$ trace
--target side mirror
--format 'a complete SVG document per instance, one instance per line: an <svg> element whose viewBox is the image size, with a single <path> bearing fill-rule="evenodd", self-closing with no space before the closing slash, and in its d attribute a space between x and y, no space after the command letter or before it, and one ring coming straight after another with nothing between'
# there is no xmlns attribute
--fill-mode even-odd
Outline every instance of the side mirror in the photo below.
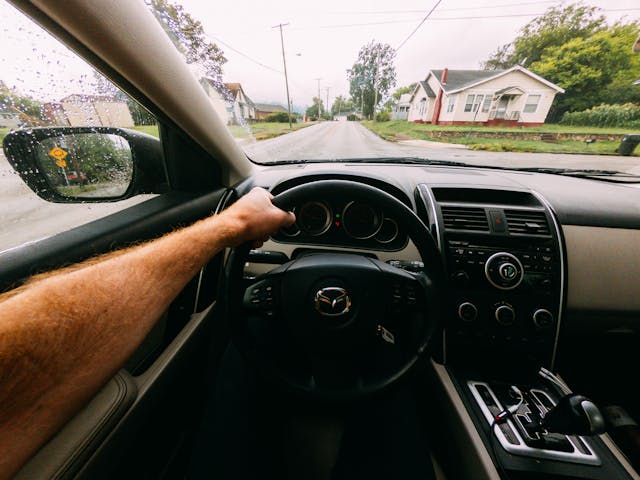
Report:
<svg viewBox="0 0 640 480"><path fill-rule="evenodd" d="M8 133L3 140L3 148L8 161L29 188L42 198L51 202L99 202L121 200L142 193L162 193L169 190L160 141L152 136L132 130L108 127L43 127L18 130Z"/></svg>

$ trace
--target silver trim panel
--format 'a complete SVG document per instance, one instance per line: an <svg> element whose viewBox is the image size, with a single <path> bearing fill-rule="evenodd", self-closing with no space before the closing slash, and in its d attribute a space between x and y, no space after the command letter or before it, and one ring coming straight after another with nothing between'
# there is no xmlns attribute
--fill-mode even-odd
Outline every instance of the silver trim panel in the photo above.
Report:
<svg viewBox="0 0 640 480"><path fill-rule="evenodd" d="M556 242L558 246L558 250L560 263L560 287L559 304L556 325L556 330L550 365L552 372L555 368L555 363L557 352L563 309L563 303L566 285L565 282L565 263L563 239L562 231L556 217L555 212L552 207L542 195L535 190L531 190L531 192L537 199L541 201L548 211L552 219L556 234Z"/></svg>
<svg viewBox="0 0 640 480"><path fill-rule="evenodd" d="M571 452L564 452L532 448L526 445L519 432L513 423L512 419L508 419L506 422L519 444L515 445L509 442L500 428L494 428L490 435L495 435L503 449L512 454L536 458L591 465L601 465L601 460L595 453L591 447L588 440L584 437L579 437L582 443L591 454L585 454L580 451L576 444L575 440L567 436L575 451ZM491 426L495 418L488 408L477 389L478 386L483 386L487 388L495 404L503 411L505 407L501 404L491 388L487 383L476 381L468 381L467 384L473 396L481 410L487 422ZM540 390L531 390L536 396L543 394L555 405L555 402L544 392Z"/></svg>

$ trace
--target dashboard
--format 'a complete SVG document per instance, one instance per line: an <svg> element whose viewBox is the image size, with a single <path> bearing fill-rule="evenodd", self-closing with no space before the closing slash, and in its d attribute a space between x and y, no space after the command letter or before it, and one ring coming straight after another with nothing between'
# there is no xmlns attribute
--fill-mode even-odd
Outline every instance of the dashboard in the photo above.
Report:
<svg viewBox="0 0 640 480"><path fill-rule="evenodd" d="M353 180L377 187L394 196L414 210L431 231L438 244L447 276L445 321L440 355L451 359L508 352L550 365L554 362L561 330L583 328L571 315L586 310L593 311L592 321L611 322L611 316L601 312L640 312L640 300L632 278L640 277L640 191L637 187L545 174L472 168L407 165L333 163L264 167L255 175L255 184L271 190L274 195L301 183L330 178ZM263 248L291 258L310 250L335 250L358 251L410 270L421 262L416 250L394 217L371 206L345 198L317 198L296 207L297 224L291 229L277 233ZM598 281L607 278L606 287Z"/></svg>

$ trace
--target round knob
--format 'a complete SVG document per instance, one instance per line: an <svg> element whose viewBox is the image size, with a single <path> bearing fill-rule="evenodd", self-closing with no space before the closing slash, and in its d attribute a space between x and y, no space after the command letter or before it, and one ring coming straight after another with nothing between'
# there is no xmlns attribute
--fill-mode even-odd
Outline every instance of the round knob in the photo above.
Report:
<svg viewBox="0 0 640 480"><path fill-rule="evenodd" d="M524 275L524 269L522 264L518 258L512 254L505 252L499 252L494 254L486 261L485 268L485 275L490 284L499 289L504 290L510 290L515 288L522 282Z"/></svg>
<svg viewBox="0 0 640 480"><path fill-rule="evenodd" d="M511 306L507 305L501 305L496 308L495 312L495 316L496 320L500 325L505 326L510 326L514 323L515 319L515 311Z"/></svg>
<svg viewBox="0 0 640 480"><path fill-rule="evenodd" d="M503 262L505 263L500 264L498 268L498 273L502 279L508 281L512 281L518 275L518 271L516 266L512 263L508 262Z"/></svg>
<svg viewBox="0 0 640 480"><path fill-rule="evenodd" d="M549 310L541 308L537 310L533 313L533 322L535 326L541 329L545 329L551 327L554 321L554 316Z"/></svg>
<svg viewBox="0 0 640 480"><path fill-rule="evenodd" d="M465 302L460 304L458 308L458 317L462 320L466 322L470 322L474 321L477 317L478 312L476 306L469 302Z"/></svg>
<svg viewBox="0 0 640 480"><path fill-rule="evenodd" d="M459 270L459 271L454 272L452 276L452 279L456 284L460 286L464 286L468 284L469 280L469 276L467 272L463 270Z"/></svg>

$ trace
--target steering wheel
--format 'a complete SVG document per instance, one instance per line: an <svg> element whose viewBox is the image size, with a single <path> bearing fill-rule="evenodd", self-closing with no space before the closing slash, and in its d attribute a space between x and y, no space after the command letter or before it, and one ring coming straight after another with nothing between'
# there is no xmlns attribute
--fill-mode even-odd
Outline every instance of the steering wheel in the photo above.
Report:
<svg viewBox="0 0 640 480"><path fill-rule="evenodd" d="M297 391L325 399L347 400L379 391L399 380L427 351L431 339L440 326L442 297L439 293L444 277L442 258L428 229L412 210L390 194L369 185L343 180L322 180L293 187L274 197L273 204L286 211L305 201L338 196L367 203L382 209L396 220L400 229L405 231L416 247L424 264L423 272L411 273L368 256L348 253L313 253L302 255L249 282L243 278L243 271L251 246L246 244L232 250L226 265L228 310L234 344L264 375Z"/></svg>

